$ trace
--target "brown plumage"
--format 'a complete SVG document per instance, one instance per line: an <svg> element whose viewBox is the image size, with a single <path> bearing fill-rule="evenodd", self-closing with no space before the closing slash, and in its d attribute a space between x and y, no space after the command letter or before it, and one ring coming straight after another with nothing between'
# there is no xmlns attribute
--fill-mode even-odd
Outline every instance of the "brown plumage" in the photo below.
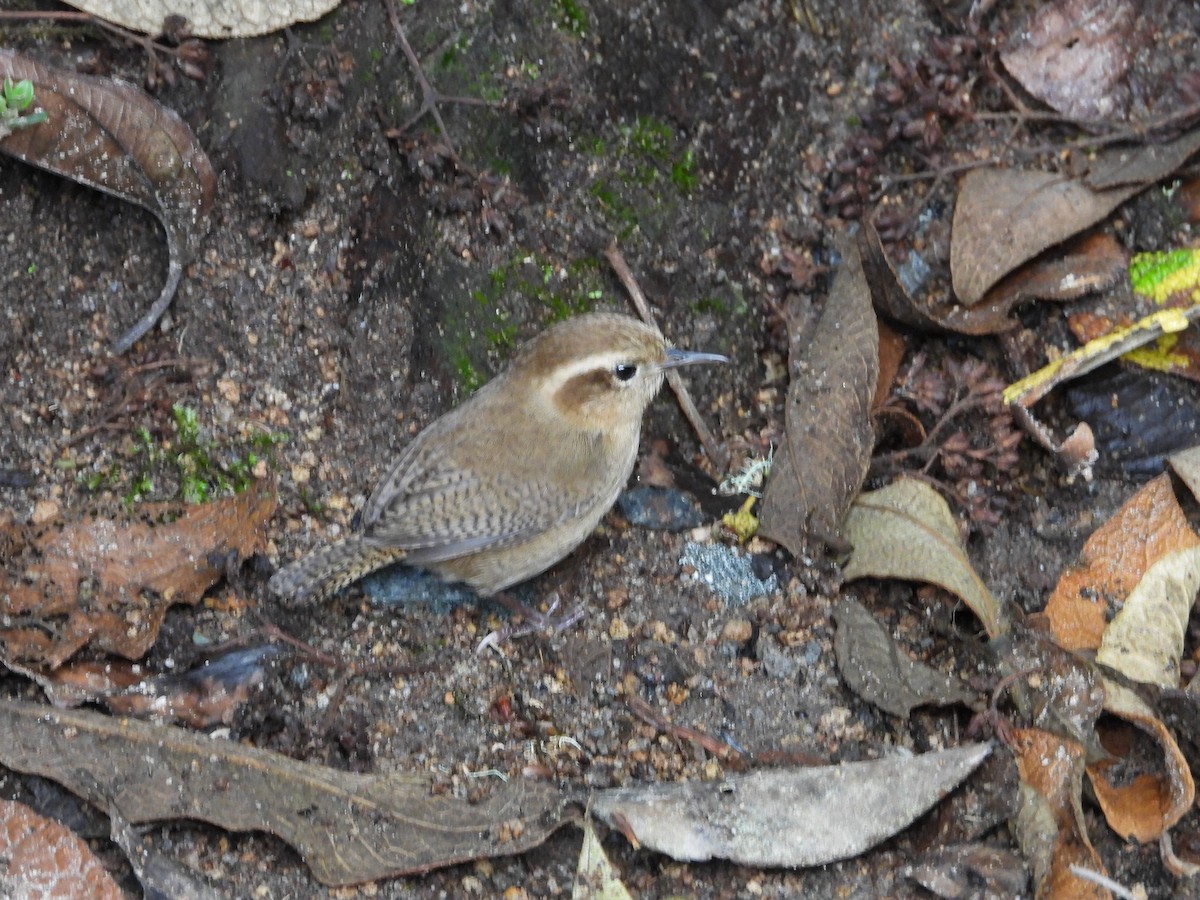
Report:
<svg viewBox="0 0 1200 900"><path fill-rule="evenodd" d="M597 313L570 319L545 331L518 350L508 369L477 391L468 401L431 424L406 447L364 507L362 532L314 552L278 571L269 583L272 592L299 603L322 599L385 565L401 561L467 584L486 597L542 572L566 556L588 536L615 501L635 465L643 413L660 388L666 368L695 363L726 361L724 357L669 349L655 329L624 315Z"/></svg>

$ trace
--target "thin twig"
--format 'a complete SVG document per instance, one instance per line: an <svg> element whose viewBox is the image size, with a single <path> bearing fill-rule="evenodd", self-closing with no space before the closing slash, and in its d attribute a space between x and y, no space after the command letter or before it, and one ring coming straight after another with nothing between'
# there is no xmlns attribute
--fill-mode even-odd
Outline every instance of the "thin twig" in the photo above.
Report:
<svg viewBox="0 0 1200 900"><path fill-rule="evenodd" d="M710 460L720 473L726 473L728 460L723 447L713 437L687 391L684 383L678 372L667 369L666 378L680 405L682 412L691 425ZM605 255L617 276L629 294L634 306L645 323L659 331L645 296L615 243L605 250Z"/></svg>

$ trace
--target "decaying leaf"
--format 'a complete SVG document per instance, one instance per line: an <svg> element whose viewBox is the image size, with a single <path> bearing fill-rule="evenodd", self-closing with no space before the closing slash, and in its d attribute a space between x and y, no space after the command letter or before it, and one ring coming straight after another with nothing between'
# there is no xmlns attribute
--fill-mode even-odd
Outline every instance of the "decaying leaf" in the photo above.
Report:
<svg viewBox="0 0 1200 900"><path fill-rule="evenodd" d="M1116 281L1126 271L1126 254L1109 235L1091 235L1065 245L1054 254L1038 259L1003 278L974 305L962 305L935 291L919 299L910 295L902 285L873 227L868 223L860 233L859 242L876 309L888 317L923 330L947 331L970 335L996 334L1012 330L1021 323L1010 314L1021 304L1038 299L1069 300L1103 289Z"/></svg>
<svg viewBox="0 0 1200 900"><path fill-rule="evenodd" d="M1188 489L1196 499L1200 499L1200 446L1195 446L1186 450L1180 451L1169 458L1170 465L1175 472L1186 485Z"/></svg>
<svg viewBox="0 0 1200 900"><path fill-rule="evenodd" d="M1160 561L1177 553L1194 554L1200 542L1176 500L1169 477L1164 474L1143 486L1111 519L1089 537L1081 552L1079 564L1063 573L1044 611L1056 640L1070 650L1097 650L1103 645L1111 617L1124 606L1150 570ZM1183 632L1169 621L1180 617L1177 598L1174 612L1154 626L1160 633L1131 639L1153 641L1154 649L1147 645L1147 652L1157 654L1159 661L1153 665L1160 673L1173 667L1177 681L1179 656L1182 652ZM1124 624L1125 636L1112 646L1109 664L1128 654L1128 628L1138 629L1145 621L1146 610L1157 605L1148 595ZM1172 579L1175 571L1169 568L1158 572L1160 585ZM1195 571L1184 556L1182 572ZM1146 671L1146 663L1135 662L1134 671ZM1195 587L1186 603L1188 610L1195 595ZM1186 624L1188 612L1182 611L1182 624Z"/></svg>
<svg viewBox="0 0 1200 900"><path fill-rule="evenodd" d="M970 307L982 301L1001 279L1042 252L1102 220L1120 204L1149 185L1170 175L1200 148L1200 128L1166 144L1109 150L1099 156L1089 176L1079 179L1044 171L991 168L970 171L961 181L952 224L951 269L954 292L960 303Z"/></svg>
<svg viewBox="0 0 1200 900"><path fill-rule="evenodd" d="M1015 730L1010 743L1021 774L1020 810L1011 827L1026 858L1033 865L1036 896L1050 898L1064 897L1100 900L1110 897L1107 891L1071 872L1071 865L1077 865L1102 874L1105 870L1086 833L1080 801L1085 750L1082 744L1041 730L1029 728Z"/></svg>
<svg viewBox="0 0 1200 900"><path fill-rule="evenodd" d="M1013 697L1024 719L1038 728L1069 737L1081 744L1092 740L1096 723L1103 711L1104 694L1102 680L1094 664L1062 648L1044 631L1034 628L1016 627L1009 636L991 645L1001 663L1001 670L1016 678L1013 684Z"/></svg>
<svg viewBox="0 0 1200 900"><path fill-rule="evenodd" d="M1124 601L1121 609L1106 628L1096 660L1138 682L1155 684L1164 688L1178 688L1180 668L1188 622L1200 585L1200 540L1195 544L1167 554L1153 563Z"/></svg>
<svg viewBox="0 0 1200 900"><path fill-rule="evenodd" d="M921 885L937 897L966 900L985 897L1020 897L1026 895L1029 879L1028 868L1019 854L983 844L965 844L945 847L928 855L918 864L908 867L907 877Z"/></svg>
<svg viewBox="0 0 1200 900"><path fill-rule="evenodd" d="M50 119L41 125L20 129L0 142L0 151L34 165L146 208L161 221L166 235L170 259L167 280L157 300L139 322L114 343L115 352L124 352L155 324L168 307L182 277L184 266L193 258L208 229L208 218L216 182L209 160L187 125L176 115L130 84L49 67L27 57L0 47L0 76L33 81L37 100Z"/></svg>
<svg viewBox="0 0 1200 900"><path fill-rule="evenodd" d="M945 501L928 485L914 479L903 478L880 490L861 495L855 501L846 517L845 534L854 549L842 570L847 581L864 577L893 578L938 584L963 599L981 621L988 635L994 638L1008 630L1007 615L972 567L962 546L957 526Z"/></svg>
<svg viewBox="0 0 1200 900"><path fill-rule="evenodd" d="M183 724L200 730L219 724L231 725L236 713L263 680L266 663L280 652L276 645L266 644L252 647L236 647L196 664L186 671L159 675L149 674L141 664L112 659L72 661L51 672L32 671L24 672L38 682L55 706L77 706L86 702L98 702L117 715L152 719L158 722Z"/></svg>
<svg viewBox="0 0 1200 900"><path fill-rule="evenodd" d="M288 0L284 3L267 0L240 0L232 3L225 0L73 0L70 5L103 19L146 34L157 34L162 31L165 17L182 16L187 19L189 32L196 37L218 39L261 35L299 23L314 21L339 5L340 0Z"/></svg>
<svg viewBox="0 0 1200 900"><path fill-rule="evenodd" d="M990 289L1009 273L1051 247L1105 218L1110 212L1141 189L1138 185L1095 192L1080 182L1060 174L1042 171L991 168L972 170L961 180L952 226L951 269L954 292L960 302L970 307L981 301Z"/></svg>
<svg viewBox="0 0 1200 900"><path fill-rule="evenodd" d="M478 803L433 793L429 777L423 774L363 775L332 769L172 727L111 718L87 711L56 710L40 705L0 699L0 765L53 779L101 808L115 808L132 824L191 817L233 831L259 830L275 834L299 851L317 879L326 885L346 885L488 857L521 853L539 844L568 819L560 793L542 782L503 783Z"/></svg>
<svg viewBox="0 0 1200 900"><path fill-rule="evenodd" d="M878 334L868 286L855 242L845 239L839 244L843 259L823 310L811 329L798 329L790 336L790 382L785 413L785 443L776 451L762 506L760 533L798 555L803 551L808 533L827 540L837 537L849 503L858 492L866 474L873 445L870 406L878 375Z"/></svg>
<svg viewBox="0 0 1200 900"><path fill-rule="evenodd" d="M1131 753L1120 751L1136 742L1105 739L1110 729L1100 731L1101 742L1111 755L1088 764L1087 772L1100 805L1110 826L1125 839L1133 839L1144 843L1156 840L1186 814L1195 801L1195 784L1186 760L1174 738L1155 712L1135 692L1110 679L1105 679L1105 711L1132 724L1149 736L1160 751L1148 764Z"/></svg>
<svg viewBox="0 0 1200 900"><path fill-rule="evenodd" d="M606 790L594 796L591 813L650 848L681 861L725 859L747 865L788 867L819 865L854 856L902 830L965 779L990 753L989 745L978 744L919 755L794 770L761 771L708 783L671 783Z"/></svg>
<svg viewBox="0 0 1200 900"><path fill-rule="evenodd" d="M126 896L86 842L60 823L39 815L23 804L0 799L0 859L4 860L0 878L0 896L12 898L62 898L85 897L95 900L122 900Z"/></svg>
<svg viewBox="0 0 1200 900"><path fill-rule="evenodd" d="M583 840L578 863L575 883L572 894L572 900L632 900L630 893L622 882L619 875L609 860L596 834L590 818L585 818L583 824Z"/></svg>
<svg viewBox="0 0 1200 900"><path fill-rule="evenodd" d="M139 659L154 642L167 609L173 604L194 604L224 573L220 558L234 551L242 558L262 547L262 527L275 509L274 494L260 485L237 496L201 505L145 504L123 519L88 516L69 522L56 520L33 531L0 520L0 611L4 624L0 629L0 651L4 662L26 667L58 667L86 644L131 659Z"/></svg>
<svg viewBox="0 0 1200 900"><path fill-rule="evenodd" d="M971 694L953 678L908 657L886 631L857 600L843 596L832 611L837 627L834 647L840 672L847 684L857 695L893 715L907 717L914 707L925 705L945 705L971 702Z"/></svg>
<svg viewBox="0 0 1200 900"><path fill-rule="evenodd" d="M1014 46L1000 55L1004 66L1030 94L1070 117L1087 120L1105 120L1123 116L1130 106L1130 88L1125 79L1139 45L1133 36L1139 33L1137 7L1129 0L1061 0L1038 7L1026 27L1015 30ZM1140 39L1145 40L1150 36L1143 32Z"/></svg>

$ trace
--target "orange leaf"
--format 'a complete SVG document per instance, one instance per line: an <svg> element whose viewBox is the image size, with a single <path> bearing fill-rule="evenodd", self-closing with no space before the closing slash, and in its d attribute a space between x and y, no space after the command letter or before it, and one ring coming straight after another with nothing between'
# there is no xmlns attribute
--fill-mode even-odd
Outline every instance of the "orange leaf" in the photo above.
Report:
<svg viewBox="0 0 1200 900"><path fill-rule="evenodd" d="M1070 650L1094 650L1100 647L1106 625L1116 610L1155 562L1171 552L1200 545L1200 539L1190 527L1174 495L1169 476L1164 474L1145 485L1107 522L1088 539L1081 553L1079 564L1062 575L1044 611L1058 644Z"/></svg>

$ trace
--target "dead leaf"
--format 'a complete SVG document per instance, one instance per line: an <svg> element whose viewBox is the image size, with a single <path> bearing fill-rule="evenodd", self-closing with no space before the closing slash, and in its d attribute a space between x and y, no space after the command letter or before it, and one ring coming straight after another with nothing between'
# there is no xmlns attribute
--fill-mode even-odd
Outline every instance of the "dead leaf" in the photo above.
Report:
<svg viewBox="0 0 1200 900"><path fill-rule="evenodd" d="M123 353L155 324L167 308L182 277L184 266L193 258L208 229L208 218L216 182L209 160L187 125L175 114L130 84L48 67L25 56L0 48L0 75L34 82L37 102L50 118L41 125L20 129L0 141L0 150L18 159L146 208L161 221L166 235L170 260L166 282L157 300L137 324L115 342L114 352Z"/></svg>
<svg viewBox="0 0 1200 900"><path fill-rule="evenodd" d="M225 572L210 556L235 552L243 558L262 547L262 527L274 511L275 496L261 484L243 494L201 505L145 504L131 518L117 519L89 516L70 522L55 521L31 533L0 519L0 612L5 626L0 627L0 654L5 662L20 666L56 668L85 645L133 659L140 658L153 643L167 609L174 604L194 604Z"/></svg>
<svg viewBox="0 0 1200 900"><path fill-rule="evenodd" d="M1072 873L1071 866L1076 865L1104 875L1105 870L1086 833L1080 801L1085 750L1082 744L1038 729L1028 728L1014 731L1010 745L1021 773L1020 810L1011 827L1026 858L1033 866L1036 897L1106 900L1110 895L1103 888Z"/></svg>
<svg viewBox="0 0 1200 900"><path fill-rule="evenodd" d="M786 440L775 454L762 505L760 533L800 556L810 531L826 541L837 536L848 506L861 487L873 446L870 405L879 372L878 334L868 286L855 242L843 239L839 244L843 260L821 314L811 329L796 329L790 336L790 383L785 412Z"/></svg>
<svg viewBox="0 0 1200 900"><path fill-rule="evenodd" d="M1017 627L1009 637L990 645L1002 665L1001 671L1016 678L1013 684L1013 697L1023 718L1038 728L1060 734L1085 744L1092 740L1096 723L1103 711L1104 695L1102 680L1094 664L1062 648L1044 631L1034 628Z"/></svg>
<svg viewBox="0 0 1200 900"><path fill-rule="evenodd" d="M583 824L583 838L571 900L632 900L631 895L621 880L619 874L607 857L597 836L590 817L585 817Z"/></svg>
<svg viewBox="0 0 1200 900"><path fill-rule="evenodd" d="M1041 171L993 168L972 170L960 181L952 228L951 269L954 292L960 303L970 307L984 300L990 289L1009 273L1051 247L1097 223L1128 198L1154 183L1171 175L1200 148L1200 128L1165 144L1115 148L1099 155L1085 179L1072 179L1065 175Z"/></svg>
<svg viewBox="0 0 1200 900"><path fill-rule="evenodd" d="M987 298L973 307L964 307L933 292L918 300L910 295L901 282L885 252L874 226L867 222L858 235L864 270L871 288L873 305L883 316L925 331L950 331L962 334L985 335L1008 331L1018 326L1019 322L1010 316L1011 304L989 302Z"/></svg>
<svg viewBox="0 0 1200 900"><path fill-rule="evenodd" d="M1057 642L1068 650L1098 650L1104 642L1109 621L1128 599L1156 562L1178 551L1193 551L1200 539L1190 527L1174 495L1169 476L1164 474L1148 483L1123 505L1121 509L1089 538L1081 551L1079 563L1061 576L1044 611ZM1162 638L1173 644L1174 637L1163 634ZM1179 653L1182 649L1182 634L1179 635Z"/></svg>
<svg viewBox="0 0 1200 900"><path fill-rule="evenodd" d="M600 791L592 800L592 813L645 846L684 862L719 858L754 866L812 866L852 857L904 829L972 773L991 751L987 744L977 744L911 757L893 756L878 760L812 768L760 771L708 783L669 783Z"/></svg>
<svg viewBox="0 0 1200 900"><path fill-rule="evenodd" d="M916 882L938 897L947 898L1019 897L1027 895L1029 879L1028 868L1019 854L983 844L967 844L946 847L929 854L918 864L909 867L906 873L908 878Z"/></svg>
<svg viewBox="0 0 1200 900"><path fill-rule="evenodd" d="M315 21L339 5L340 0L289 0L282 2L263 0L240 0L232 3L225 0L72 0L70 5L103 19L146 34L159 34L163 29L164 18L171 15L182 16L187 19L190 33L196 37L216 39L262 35L297 23Z"/></svg>
<svg viewBox="0 0 1200 900"><path fill-rule="evenodd" d="M1043 5L1034 12L1026 26L1015 30L1015 44L1000 55L1004 66L1028 92L1069 117L1086 120L1102 120L1124 117L1130 106L1130 87L1126 80L1138 42L1134 35L1145 36L1138 27L1137 8L1128 0L1063 0Z"/></svg>
<svg viewBox="0 0 1200 900"><path fill-rule="evenodd" d="M832 614L837 624L834 646L840 672L849 687L861 698L896 716L907 717L914 707L925 705L969 704L974 698L956 679L908 657L886 631L857 600L843 596L835 606Z"/></svg>
<svg viewBox="0 0 1200 900"><path fill-rule="evenodd" d="M1142 185L1096 191L1062 174L1031 170L987 168L970 171L961 181L952 224L951 269L954 292L960 303L970 307L980 302L1002 278L1037 255L1105 218L1110 212L1141 189Z"/></svg>
<svg viewBox="0 0 1200 900"><path fill-rule="evenodd" d="M430 778L424 774L363 775L332 769L170 726L155 726L79 710L56 710L36 704L0 699L0 765L50 778L103 809L114 807L131 823L195 818L232 831L266 830L297 849L321 884L348 885L488 857L518 854L540 844L569 818L558 790L539 781L502 784L478 802L433 794Z"/></svg>
<svg viewBox="0 0 1200 900"><path fill-rule="evenodd" d="M1200 585L1200 538L1197 543L1170 553L1153 562L1124 601L1121 609L1106 628L1096 660L1135 681L1172 689L1179 686L1180 666L1189 619Z"/></svg>
<svg viewBox="0 0 1200 900"><path fill-rule="evenodd" d="M4 862L0 874L0 895L13 898L59 898L86 897L95 900L122 900L126 896L86 842L60 823L39 815L23 804L0 799L0 858Z"/></svg>
<svg viewBox="0 0 1200 900"><path fill-rule="evenodd" d="M1175 473L1184 483L1195 498L1200 500L1200 444L1174 454L1168 460Z"/></svg>
<svg viewBox="0 0 1200 900"><path fill-rule="evenodd" d="M232 724L235 715L263 680L266 663L280 652L276 645L267 644L251 647L238 647L197 663L186 671L154 675L139 664L112 659L72 661L49 673L34 671L24 672L41 686L51 702L60 707L77 706L86 702L98 702L115 714L150 719L156 722L183 724L195 729Z"/></svg>
<svg viewBox="0 0 1200 900"><path fill-rule="evenodd" d="M956 524L945 501L928 485L915 479L903 478L880 490L861 495L855 501L846 517L845 535L854 548L843 570L844 578L849 581L864 577L893 578L937 584L963 599L981 621L988 635L994 638L1008 630L1007 614L971 566L961 542Z"/></svg>
<svg viewBox="0 0 1200 900"><path fill-rule="evenodd" d="M1139 761L1130 754L1119 754L1112 741L1104 740L1105 731L1101 730L1101 741L1112 756L1088 764L1087 771L1097 798L1110 827L1124 838L1146 843L1157 840L1189 811L1195 799L1195 785L1186 760L1174 738L1155 712L1133 691L1110 679L1105 679L1105 711L1135 725L1149 736L1161 751L1161 769L1140 771Z"/></svg>

